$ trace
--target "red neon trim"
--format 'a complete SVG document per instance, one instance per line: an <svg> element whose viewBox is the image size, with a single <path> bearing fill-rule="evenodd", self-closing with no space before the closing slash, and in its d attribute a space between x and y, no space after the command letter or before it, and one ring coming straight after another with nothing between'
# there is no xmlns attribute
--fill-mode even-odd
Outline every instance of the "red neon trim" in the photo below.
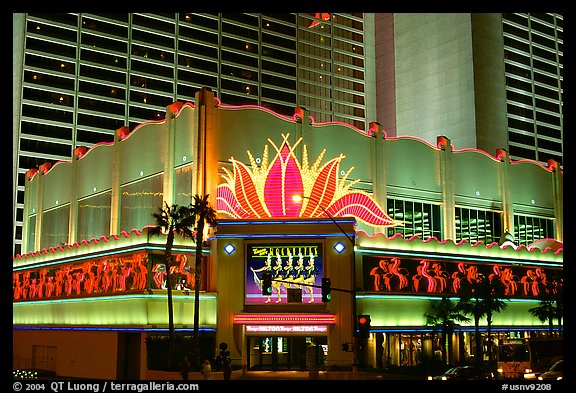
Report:
<svg viewBox="0 0 576 393"><path fill-rule="evenodd" d="M533 160L525 159L521 159L517 160L511 160L511 164L515 165L516 164L535 164L539 166L545 170L551 172L553 171L554 167L550 165L546 166L537 161Z"/></svg>
<svg viewBox="0 0 576 393"><path fill-rule="evenodd" d="M261 110L268 112L273 115L284 120L291 121L295 122L299 116L295 113L292 117L288 116L282 115L268 108L259 105L249 104L244 105L240 105L236 106L228 105L220 105L220 108L228 110L254 109Z"/></svg>
<svg viewBox="0 0 576 393"><path fill-rule="evenodd" d="M330 314L239 314L234 315L233 324L240 324L264 325L277 324L283 324L287 325L298 324L323 324L321 325L330 324L335 324L335 316Z"/></svg>

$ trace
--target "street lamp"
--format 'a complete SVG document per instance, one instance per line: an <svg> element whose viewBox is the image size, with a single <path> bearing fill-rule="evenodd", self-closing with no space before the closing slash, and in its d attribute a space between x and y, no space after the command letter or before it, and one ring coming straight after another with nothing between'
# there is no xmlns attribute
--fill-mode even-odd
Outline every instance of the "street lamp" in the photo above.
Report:
<svg viewBox="0 0 576 393"><path fill-rule="evenodd" d="M335 291L348 292L352 294L352 332L353 354L353 362L352 371L354 376L357 372L358 348L357 340L355 331L356 329L356 275L355 259L352 265L352 290L346 290L335 288L331 288ZM353 259L354 257L355 241L338 223L324 208L318 200L310 196L294 195L293 200L297 202L301 201L303 199L308 199L313 201L333 222L350 242L352 246ZM339 253L340 253L344 250L342 249Z"/></svg>

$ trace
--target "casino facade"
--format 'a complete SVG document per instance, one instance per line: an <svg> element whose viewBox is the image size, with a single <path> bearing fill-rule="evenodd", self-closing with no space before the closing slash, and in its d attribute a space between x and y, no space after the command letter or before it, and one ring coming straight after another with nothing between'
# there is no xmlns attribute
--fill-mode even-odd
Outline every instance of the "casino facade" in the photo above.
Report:
<svg viewBox="0 0 576 393"><path fill-rule="evenodd" d="M13 368L38 368L53 371L56 375L85 378L144 379L153 376L149 353L151 341L167 336L168 322L164 254L166 237L151 235L152 214L165 204L188 205L194 195L207 195L218 216L218 224L206 230L200 287L199 329L203 347L216 354L218 343L227 342L234 367L239 370L280 370L359 366L382 368L388 366L415 367L438 355L440 333L426 323L434 300L459 298L463 281L473 281L483 276L503 282L507 309L494 315L491 328L495 343L547 334L549 326L527 311L537 305L544 291L560 292L563 282L563 172L557 162L513 161L502 148L492 154L474 149L455 150L445 136L438 136L436 146L412 137L389 138L375 121L366 131L341 123L317 123L299 106L290 118L258 106L223 106L209 89L202 88L193 104L176 102L166 108L166 118L116 130L114 142L77 148L70 161L46 164L27 172L22 253L13 257ZM194 325L194 265L196 246L190 239L176 238L173 250L176 265L172 268L178 279L173 286L174 326L178 336L191 336ZM474 322L460 324L449 337L448 360L455 363L474 354ZM370 315L370 335L365 339L354 339L357 315ZM262 272L273 272L272 295L262 296ZM322 302L321 278L331 278L331 301ZM488 326L484 318L480 325L484 337ZM555 320L553 330L562 329Z"/></svg>

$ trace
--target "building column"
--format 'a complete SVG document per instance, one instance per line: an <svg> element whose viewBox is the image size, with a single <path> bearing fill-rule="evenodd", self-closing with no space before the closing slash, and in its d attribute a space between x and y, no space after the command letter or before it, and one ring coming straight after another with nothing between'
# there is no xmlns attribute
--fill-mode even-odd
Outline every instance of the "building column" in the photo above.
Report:
<svg viewBox="0 0 576 393"><path fill-rule="evenodd" d="M34 188L36 196L31 195L31 188L28 186L25 187L25 193L23 217L22 239L21 250L20 254L23 255L31 251L34 251L36 246L36 240L37 236L35 236L33 244L30 244L30 231L31 231L29 219L31 209L35 208L36 219L35 224L39 219L40 216L39 211L39 207L41 207L40 181L39 171L35 168L29 169L26 174L26 182L29 182L33 180L34 176L38 176L38 186ZM32 207L32 200L35 200L36 204ZM34 231L37 231L36 223L34 229Z"/></svg>
<svg viewBox="0 0 576 393"><path fill-rule="evenodd" d="M555 160L550 159L548 162L549 166L552 170L552 178L554 202L555 228L555 238L560 241L564 243L563 236L563 177L562 170L559 165Z"/></svg>
<svg viewBox="0 0 576 393"><path fill-rule="evenodd" d="M440 177L441 181L443 202L442 207L442 224L444 239L450 239L456 242L455 217L454 177L452 158L452 153L453 149L450 139L444 136L437 136L437 145L440 149Z"/></svg>
<svg viewBox="0 0 576 393"><path fill-rule="evenodd" d="M72 244L81 239L78 239L78 191L77 187L78 181L78 160L85 155L88 150L84 145L74 149L71 162L72 170L71 168L72 175L70 181L71 182L70 187L71 191L70 196L70 210L68 234L68 244Z"/></svg>
<svg viewBox="0 0 576 393"><path fill-rule="evenodd" d="M209 200L211 205L216 206L216 202L218 179L217 143L216 138L216 105L214 101L214 94L209 88L203 87L196 93L195 100L195 112L197 128L194 150L196 154L194 162L193 181L194 187L193 194L201 196L210 194Z"/></svg>
<svg viewBox="0 0 576 393"><path fill-rule="evenodd" d="M510 160L507 151L504 149L500 148L496 150L496 157L500 160L501 164L499 166L499 179L500 195L502 202L503 210L502 225L503 223L502 234L497 235L502 235L507 232L514 237L514 212L513 205L510 193L510 188L508 187L509 179L509 172Z"/></svg>
<svg viewBox="0 0 576 393"><path fill-rule="evenodd" d="M111 206L110 229L110 235L119 234L120 232L121 198L121 178L120 174L121 168L121 141L126 138L130 132L128 126L122 126L115 131L114 138L112 160L111 193Z"/></svg>
<svg viewBox="0 0 576 393"><path fill-rule="evenodd" d="M388 144L386 138L386 133L381 127L380 123L376 122L371 122L369 125L369 131L370 131L374 141L374 160L373 191L374 199L387 214L387 168L386 161ZM379 226L374 230L386 233L386 227Z"/></svg>
<svg viewBox="0 0 576 393"><path fill-rule="evenodd" d="M175 139L176 117L178 112L184 103L178 102L174 102L174 103L166 107L165 125L166 131L166 148L164 152L164 157L163 161L164 165L163 188L163 201L169 205L167 206L172 206L175 202Z"/></svg>
<svg viewBox="0 0 576 393"><path fill-rule="evenodd" d="M39 176L38 180L37 203L37 207L35 228L36 234L35 233L34 251L40 250L42 245L42 232L43 210L43 190L44 176L50 169L52 165L49 161L40 166L38 172Z"/></svg>

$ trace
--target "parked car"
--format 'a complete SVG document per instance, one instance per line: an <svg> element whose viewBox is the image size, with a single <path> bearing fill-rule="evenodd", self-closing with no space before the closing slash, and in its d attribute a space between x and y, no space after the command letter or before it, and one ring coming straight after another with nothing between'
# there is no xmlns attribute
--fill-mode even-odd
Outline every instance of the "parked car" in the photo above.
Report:
<svg viewBox="0 0 576 393"><path fill-rule="evenodd" d="M547 371L543 373L538 376L538 380L559 380L563 379L563 360L561 359L554 363Z"/></svg>
<svg viewBox="0 0 576 393"><path fill-rule="evenodd" d="M483 368L476 366L458 366L449 369L441 375L433 376L429 376L427 380L486 380L493 379L493 374Z"/></svg>

